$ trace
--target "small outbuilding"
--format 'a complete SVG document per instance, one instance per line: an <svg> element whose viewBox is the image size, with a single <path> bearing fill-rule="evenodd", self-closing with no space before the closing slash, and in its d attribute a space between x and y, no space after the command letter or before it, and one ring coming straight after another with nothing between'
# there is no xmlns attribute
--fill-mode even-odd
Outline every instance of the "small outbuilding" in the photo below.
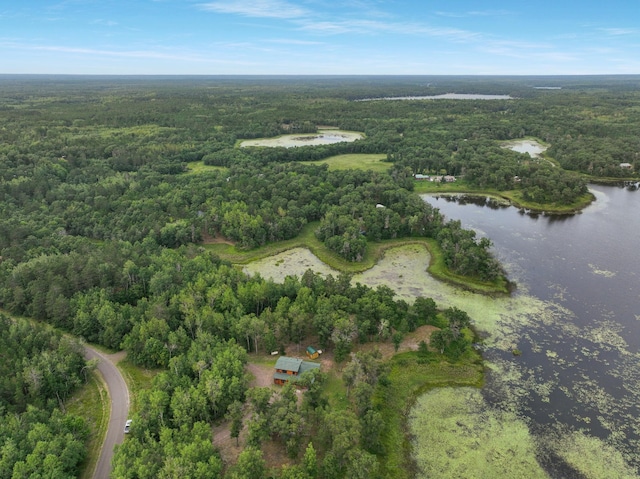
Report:
<svg viewBox="0 0 640 479"><path fill-rule="evenodd" d="M319 351L312 347L313 346L308 346L306 349L306 354L309 359L317 359L319 355Z"/></svg>

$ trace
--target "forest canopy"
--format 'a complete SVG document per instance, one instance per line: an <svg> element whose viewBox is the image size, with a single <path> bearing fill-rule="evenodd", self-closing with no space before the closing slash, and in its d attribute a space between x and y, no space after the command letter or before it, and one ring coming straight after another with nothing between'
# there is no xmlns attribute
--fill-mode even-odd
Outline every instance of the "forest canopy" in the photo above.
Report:
<svg viewBox="0 0 640 479"><path fill-rule="evenodd" d="M524 199L538 205L569 204L586 193L588 179L637 179L640 147L640 97L635 79L589 77L543 80L563 87L558 90L538 90L535 78L265 78L200 78L0 77L0 307L13 314L42 320L84 339L112 349L125 349L134 365L161 370L150 389L141 393L130 437L114 457L114 477L200 477L262 477L268 468L260 448L267 440L278 444L292 462L276 473L283 478L379 477L383 474L385 425L379 402L389 386L386 367L375 354L352 353L358 343L399 341L424 324L438 329L431 351L424 344L419 361L429 362L432 354L451 362L473 357L471 318L455 308L441 311L431 298L417 298L412 304L396 298L392 288L353 285L348 274L324 277L311 271L280 283L245 273L201 247L205 242L226 241L245 251L294 238L309 226L325 247L349 261L361 261L369 245L394 238L427 238L439 247L445 267L454 274L490 283L505 274L491 253L491 241L449 220L415 193L415 174L454 176L469 187L516 192ZM81 384L85 365L77 345L58 334L1 316L3 351L17 351L12 358L0 352L0 477L27 477L45 462L62 474L73 475L85 455L86 424L61 412L60 405ZM308 389L300 402L290 387L277 392L249 387L244 371L249 356L299 346L310 336L343 366L348 407L338 413L329 408L321 387L326 377L305 378ZM314 132L320 127L363 132L363 140L297 148L238 148L241 139ZM247 417L248 440L235 465L225 464L210 440L210 424L228 419L236 432ZM338 155L381 154L387 172L360 169L334 170L311 162ZM465 101L454 100L358 101L367 98L440 94L456 90L462 93L509 94L513 99ZM503 141L533 137L550 145L543 160L502 148ZM47 440L46 447L35 442L30 427ZM318 424L326 425L316 436L311 432Z"/></svg>

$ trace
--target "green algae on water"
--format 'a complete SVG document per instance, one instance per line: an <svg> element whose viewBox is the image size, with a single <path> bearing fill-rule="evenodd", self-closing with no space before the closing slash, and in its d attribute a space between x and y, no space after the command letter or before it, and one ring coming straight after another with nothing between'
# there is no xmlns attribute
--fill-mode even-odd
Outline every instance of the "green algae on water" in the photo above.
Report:
<svg viewBox="0 0 640 479"><path fill-rule="evenodd" d="M420 479L425 478L455 479L466 478L549 478L536 459L536 446L525 423L512 413L492 410L487 406L479 390L471 388L438 388L420 397L411 412L409 422L411 433L414 438L414 455L419 471L416 477Z"/></svg>

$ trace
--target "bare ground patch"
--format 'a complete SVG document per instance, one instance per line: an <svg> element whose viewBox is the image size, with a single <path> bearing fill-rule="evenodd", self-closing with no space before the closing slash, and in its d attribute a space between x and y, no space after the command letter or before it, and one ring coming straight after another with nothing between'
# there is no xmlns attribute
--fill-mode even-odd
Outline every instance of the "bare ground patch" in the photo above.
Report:
<svg viewBox="0 0 640 479"><path fill-rule="evenodd" d="M403 339L399 346L398 351L396 351L392 341L380 342L374 342L354 346L354 352L379 350L384 360L387 360L395 354L410 351L418 351L420 342L424 341L428 346L432 332L438 330L437 327L429 325L418 327L415 331L405 334Z"/></svg>
<svg viewBox="0 0 640 479"><path fill-rule="evenodd" d="M223 421L212 428L213 442L214 447L218 449L225 464L230 465L235 464L246 443L247 429L246 424L250 416L248 412L244 418L244 426L237 441L230 436L230 421ZM417 351L422 340L429 345L429 338L432 332L439 328L427 325L419 328L413 332L407 333L396 352L394 346L390 341L377 343L354 344L354 352L379 350L385 360L400 352ZM249 387L277 387L273 385L273 377L274 369L272 364L262 364L258 358L255 362L248 362L246 370L252 377L249 383ZM281 444L276 441L266 441L262 447L264 457L269 467L279 467L290 462ZM339 371L343 365L336 365L332 351L326 351L317 359L321 364L321 370L325 372ZM305 350L297 344L290 344L287 348L288 356L304 358L304 354L299 353Z"/></svg>
<svg viewBox="0 0 640 479"><path fill-rule="evenodd" d="M223 237L219 237L219 236L214 237L208 234L204 233L203 236L202 244L225 244L233 246L235 246L235 243Z"/></svg>

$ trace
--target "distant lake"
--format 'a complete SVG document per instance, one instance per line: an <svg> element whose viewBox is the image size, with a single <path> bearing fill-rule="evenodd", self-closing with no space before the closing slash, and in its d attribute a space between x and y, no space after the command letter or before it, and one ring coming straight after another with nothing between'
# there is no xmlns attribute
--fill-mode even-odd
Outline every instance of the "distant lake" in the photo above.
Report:
<svg viewBox="0 0 640 479"><path fill-rule="evenodd" d="M244 140L240 143L240 147L250 147L254 146L273 147L283 147L287 148L305 146L311 146L331 144L343 142L352 142L364 138L364 134L359 132L336 130L318 130L318 133L302 134L292 134L269 138L263 138Z"/></svg>
<svg viewBox="0 0 640 479"><path fill-rule="evenodd" d="M427 96L407 96L391 97L369 98L361 99L356 101L373 101L386 100L390 101L395 100L435 100L442 99L465 100L509 100L515 98L508 95L475 94L446 93L448 94L444 94Z"/></svg>

